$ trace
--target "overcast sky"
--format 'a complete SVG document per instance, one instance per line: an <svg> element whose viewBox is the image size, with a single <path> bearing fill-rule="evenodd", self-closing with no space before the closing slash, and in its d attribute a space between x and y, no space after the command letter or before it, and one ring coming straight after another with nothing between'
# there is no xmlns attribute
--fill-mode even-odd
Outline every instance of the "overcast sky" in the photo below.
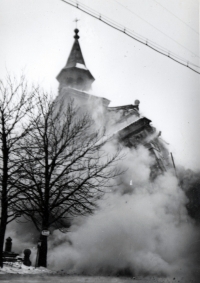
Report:
<svg viewBox="0 0 200 283"><path fill-rule="evenodd" d="M1 78L5 75L7 71L14 75L24 72L29 82L39 83L46 89L57 93L58 83L55 78L65 64L72 46L75 24L74 19L79 18L78 27L80 31L80 42L86 64L95 78L93 85L93 93L111 100L110 106L133 104L136 98L140 100L140 110L142 114L151 120L153 125L162 132L162 136L169 144L170 149L173 153L176 163L192 169L200 169L200 108L199 75L119 32L109 27L101 22L58 0L1 0L0 5L0 63ZM199 0L81 0L80 2L141 35L195 64L199 64Z"/></svg>

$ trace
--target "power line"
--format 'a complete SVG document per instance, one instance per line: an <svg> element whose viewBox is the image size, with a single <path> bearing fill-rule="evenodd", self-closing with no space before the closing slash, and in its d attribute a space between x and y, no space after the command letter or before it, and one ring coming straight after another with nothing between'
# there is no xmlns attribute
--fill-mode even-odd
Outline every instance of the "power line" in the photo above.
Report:
<svg viewBox="0 0 200 283"><path fill-rule="evenodd" d="M158 2L155 0L151 0L155 2L168 12L180 21L192 30L197 34L199 35L199 33L189 25L182 20L170 11Z"/></svg>
<svg viewBox="0 0 200 283"><path fill-rule="evenodd" d="M199 74L200 74L199 66L194 64L190 62L170 51L164 48L144 37L121 25L105 16L101 14L81 3L74 0L59 0L78 9L94 18L99 20L109 26L119 31L141 43L152 49L157 52L184 66Z"/></svg>
<svg viewBox="0 0 200 283"><path fill-rule="evenodd" d="M200 57L194 53L189 49L184 46L169 36L165 33L160 30L156 27L144 19L140 16L138 15L134 12L122 4L116 0L112 0L117 3L125 9L129 11L131 13L135 15L142 20L148 24L161 33L176 43L181 46L185 49L187 50L194 55L198 57Z"/></svg>

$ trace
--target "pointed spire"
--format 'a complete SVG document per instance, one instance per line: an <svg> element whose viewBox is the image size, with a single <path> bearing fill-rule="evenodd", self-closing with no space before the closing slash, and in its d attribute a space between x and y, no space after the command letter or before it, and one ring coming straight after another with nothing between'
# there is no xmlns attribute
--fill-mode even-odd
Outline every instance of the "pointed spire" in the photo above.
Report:
<svg viewBox="0 0 200 283"><path fill-rule="evenodd" d="M75 32L74 39L75 39L69 56L66 64L57 77L58 82L59 80L60 86L66 86L73 87L82 90L89 90L91 87L91 85L95 79L87 68L84 60L79 42L79 31L77 28L73 31Z"/></svg>
<svg viewBox="0 0 200 283"><path fill-rule="evenodd" d="M80 38L78 34L79 30L77 29L74 30L75 34L74 36L75 40L73 45L69 56L67 62L66 66L67 68L71 67L75 67L77 63L84 65L84 66L87 70L85 63L80 46L78 39Z"/></svg>

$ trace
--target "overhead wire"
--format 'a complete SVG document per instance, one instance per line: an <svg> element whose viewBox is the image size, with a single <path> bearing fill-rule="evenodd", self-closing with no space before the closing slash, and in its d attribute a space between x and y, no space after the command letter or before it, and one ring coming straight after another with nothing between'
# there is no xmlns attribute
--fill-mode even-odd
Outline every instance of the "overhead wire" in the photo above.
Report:
<svg viewBox="0 0 200 283"><path fill-rule="evenodd" d="M177 41L165 33L163 32L159 29L150 23L146 20L142 18L142 17L138 15L134 12L128 8L127 7L116 0L112 0L115 2L119 5L123 7L123 8L127 10L131 13L135 15L139 18L145 22L149 25L151 26L158 31L173 41L177 44L179 45L190 52L191 53L197 57L199 57L199 56L183 45L181 44Z"/></svg>
<svg viewBox="0 0 200 283"><path fill-rule="evenodd" d="M200 66L194 64L190 62L170 51L162 47L150 40L136 33L128 28L127 28L112 20L96 11L85 5L77 1L73 0L59 0L66 4L70 5L89 15L94 18L99 20L109 26L123 33L133 39L143 44L157 52L165 56L182 65L199 74L200 74ZM193 68L195 67L196 69Z"/></svg>
<svg viewBox="0 0 200 283"><path fill-rule="evenodd" d="M199 33L189 25L182 20L170 11L162 5L157 1L155 0L151 0L155 2L165 10L176 18L184 24L193 31L197 34L199 35Z"/></svg>

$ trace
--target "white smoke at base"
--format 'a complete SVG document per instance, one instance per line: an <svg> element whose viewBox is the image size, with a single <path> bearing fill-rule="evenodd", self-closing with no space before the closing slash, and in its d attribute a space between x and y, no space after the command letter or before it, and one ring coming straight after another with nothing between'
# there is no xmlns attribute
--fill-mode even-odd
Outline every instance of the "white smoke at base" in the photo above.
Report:
<svg viewBox="0 0 200 283"><path fill-rule="evenodd" d="M121 161L120 166L128 166L128 169L122 178L122 185L116 187L99 202L99 208L94 215L78 219L73 223L68 234L62 234L58 231L54 231L50 239L49 252L49 263L52 268L59 269L63 269L70 273L87 274L106 274L129 273L137 275L153 274L162 275L180 274L192 265L192 252L190 247L192 242L198 237L198 233L195 228L188 215L185 207L187 199L184 193L178 185L178 182L172 173L168 172L156 178L154 182L150 182L150 167L152 164L152 159L147 149L141 146L136 150L130 150L125 160Z"/></svg>
<svg viewBox="0 0 200 283"><path fill-rule="evenodd" d="M126 158L120 161L117 166L122 169L126 170L110 191L105 194L104 198L99 201L99 209L92 215L74 219L69 233L63 234L59 231L54 231L49 238L48 267L54 269L63 269L69 273L88 274L108 275L122 274L149 275L168 275L181 274L190 270L194 263L194 251L195 247L194 243L198 241L199 233L189 217L186 208L187 199L185 193L178 185L178 181L172 172L167 172L163 175L158 176L154 181L150 181L151 167L155 161L146 148L140 145L137 149L124 149L126 153ZM101 118L104 112L103 105L99 103L99 109L90 102L88 107L95 110L92 116L96 123L96 128L103 127ZM111 154L115 152L114 147L111 142L105 145L105 150ZM31 247L31 238L22 244L24 248ZM25 224L23 233L27 233L27 228ZM17 227L18 230L22 231L21 227ZM13 236L17 235L13 232Z"/></svg>

